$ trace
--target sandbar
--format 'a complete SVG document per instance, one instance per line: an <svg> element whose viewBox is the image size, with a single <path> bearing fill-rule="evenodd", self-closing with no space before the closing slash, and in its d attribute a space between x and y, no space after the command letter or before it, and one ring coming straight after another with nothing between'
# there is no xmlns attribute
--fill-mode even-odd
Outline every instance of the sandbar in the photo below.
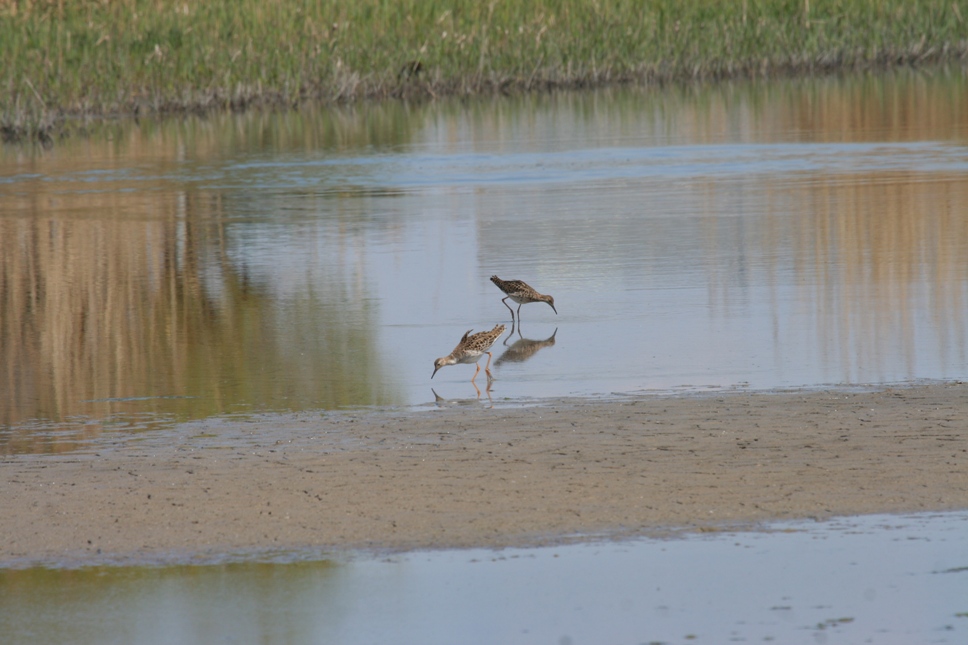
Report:
<svg viewBox="0 0 968 645"><path fill-rule="evenodd" d="M709 393L692 395L550 400L523 407L488 406L486 399L433 409L342 412L319 411L188 422L160 434L102 442L87 450L57 455L7 455L0 458L0 566L67 565L205 560L230 553L401 551L479 547L533 546L588 539L624 539L670 531L717 531L759 526L770 521L868 514L968 509L968 385L961 382L932 382L870 389Z"/></svg>

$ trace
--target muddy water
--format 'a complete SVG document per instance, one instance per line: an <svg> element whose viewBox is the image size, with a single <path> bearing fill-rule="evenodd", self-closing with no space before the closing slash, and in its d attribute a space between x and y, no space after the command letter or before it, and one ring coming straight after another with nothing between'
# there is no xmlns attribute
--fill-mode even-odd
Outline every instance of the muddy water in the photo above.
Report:
<svg viewBox="0 0 968 645"><path fill-rule="evenodd" d="M302 561L300 555L277 555L277 562L236 562L196 566L0 570L0 627L10 645L132 643L151 645L194 643L441 643L693 643L772 642L788 644L845 643L964 643L968 632L968 574L964 550L968 529L964 512L896 517L880 516L820 523L785 523L763 532L497 551L473 550L348 559Z"/></svg>
<svg viewBox="0 0 968 645"><path fill-rule="evenodd" d="M496 405L525 404L537 397L871 383L968 377L968 88L963 72L916 73L663 89L640 89L300 112L116 123L48 150L2 149L0 168L0 453L61 451L166 427L182 419L288 410L431 405L437 400L478 400L471 366L447 367L430 380L434 358L447 354L465 331L512 321L489 275L522 279L554 297L558 313L539 303L522 308L523 322L494 346L494 386L476 383Z"/></svg>

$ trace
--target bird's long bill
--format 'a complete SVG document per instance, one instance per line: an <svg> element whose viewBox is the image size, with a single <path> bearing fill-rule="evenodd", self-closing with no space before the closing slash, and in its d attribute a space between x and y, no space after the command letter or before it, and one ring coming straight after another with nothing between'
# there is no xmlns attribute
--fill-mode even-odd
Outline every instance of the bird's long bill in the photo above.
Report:
<svg viewBox="0 0 968 645"><path fill-rule="evenodd" d="M436 373L439 369L438 365L437 367L436 365L435 368L432 374L431 379L433 378Z"/></svg>
<svg viewBox="0 0 968 645"><path fill-rule="evenodd" d="M556 314L557 316L557 311L553 303L548 303L552 308L553 310Z"/></svg>

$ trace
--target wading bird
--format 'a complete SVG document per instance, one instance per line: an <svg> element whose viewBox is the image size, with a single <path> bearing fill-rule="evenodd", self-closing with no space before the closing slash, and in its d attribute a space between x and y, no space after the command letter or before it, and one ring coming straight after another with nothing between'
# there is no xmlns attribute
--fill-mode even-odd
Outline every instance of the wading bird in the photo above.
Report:
<svg viewBox="0 0 968 645"><path fill-rule="evenodd" d="M494 274L490 279L499 289L507 295L502 301L512 314L512 323L515 320L514 311L506 301L509 298L518 304L518 321L520 321L520 311L521 305L536 302L545 302L557 313L552 296L541 294L524 282L519 280L502 280Z"/></svg>
<svg viewBox="0 0 968 645"><path fill-rule="evenodd" d="M492 330L479 332L471 335L472 330L468 330L454 349L449 355L434 360L434 370L431 379L440 368L448 365L478 363L483 354L488 354L488 359L485 370L489 383L493 378L489 368L492 356L489 350L492 345L504 332L506 328L504 324L497 324ZM473 382L480 370L479 364L477 364L475 373L471 380Z"/></svg>

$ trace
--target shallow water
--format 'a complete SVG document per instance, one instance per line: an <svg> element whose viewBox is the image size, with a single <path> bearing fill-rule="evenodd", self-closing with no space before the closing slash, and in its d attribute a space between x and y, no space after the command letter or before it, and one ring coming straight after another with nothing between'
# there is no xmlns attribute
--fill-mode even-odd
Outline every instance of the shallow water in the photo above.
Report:
<svg viewBox="0 0 968 645"><path fill-rule="evenodd" d="M968 277L968 98L963 72L935 72L853 77L459 101L123 123L42 152L3 147L0 159L0 454L69 451L94 441L166 440L165 430L181 420L292 410L478 403L470 366L447 367L430 381L433 359L449 352L464 331L511 320L488 276L523 279L554 296L559 315L537 303L523 307L524 326L494 350L493 404L524 405L536 398L966 378ZM0 631L7 643L333 642L507 643L662 642L964 642L968 623L965 513L779 525L774 532L731 533L535 549L349 556L310 552L183 560L179 566L0 569Z"/></svg>
<svg viewBox="0 0 968 645"><path fill-rule="evenodd" d="M278 555L275 562L238 561L191 566L0 570L0 631L10 645L58 643L264 643L495 643L720 643L733 642L910 644L965 642L968 626L968 515L961 513L879 516L822 522L777 524L767 532L727 533L601 544L595 543L526 549L456 551L302 561L300 555Z"/></svg>
<svg viewBox="0 0 968 645"><path fill-rule="evenodd" d="M435 398L476 400L472 366L446 367L431 381L433 359L448 353L467 329L488 329L511 318L489 276L518 278L555 297L558 315L542 303L523 306L523 326L494 347L492 401L509 406L548 397L968 378L968 93L964 73L938 71L664 89L636 89L277 114L222 115L177 121L122 123L42 152L4 147L0 162L0 356L6 396L0 398L0 452L69 451L92 437L163 429L180 420L270 411L433 404ZM538 342L510 351L512 340Z"/></svg>

